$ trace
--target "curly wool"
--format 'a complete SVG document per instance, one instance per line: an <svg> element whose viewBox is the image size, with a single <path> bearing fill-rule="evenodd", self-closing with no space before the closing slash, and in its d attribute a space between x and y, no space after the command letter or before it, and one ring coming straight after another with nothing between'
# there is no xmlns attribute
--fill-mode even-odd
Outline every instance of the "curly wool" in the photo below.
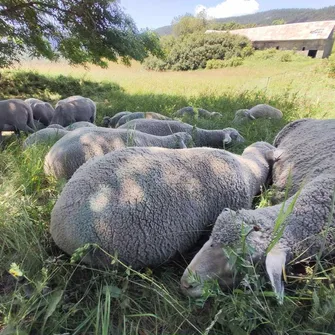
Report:
<svg viewBox="0 0 335 335"><path fill-rule="evenodd" d="M159 136L164 136L169 135L173 133L180 132L186 132L193 136L192 137L196 147L202 147L223 148L224 144L227 140L234 142L240 142L244 141L243 137L239 134L237 130L233 128L228 128L221 130L207 130L199 128L193 127L192 125L178 121L174 121L152 120L133 120L118 128L121 129L135 129L142 132Z"/></svg>
<svg viewBox="0 0 335 335"><path fill-rule="evenodd" d="M319 252L325 243L325 253L331 250L334 245L335 211L331 217L333 201L335 194L335 174L324 174L307 183L297 198L293 210L284 223L285 229L282 237L279 241L279 245L288 251L287 260L298 257L303 258L310 257ZM242 223L245 228L251 231L247 238L248 243L257 251L256 254L262 254L265 258L265 252L273 238L273 234L274 224L282 208L287 209L289 205L294 200L295 196L291 196L285 203L269 207L252 210L247 210L241 209L235 213L228 211L222 212L218 218L214 226L211 237L214 243L219 243L234 246L240 241L242 228ZM324 233L329 229L326 239ZM253 227L257 227L257 231L253 231Z"/></svg>
<svg viewBox="0 0 335 335"><path fill-rule="evenodd" d="M33 114L33 118L38 121L40 122L46 127L49 125L54 115L54 111L55 111L51 104L38 99L33 98L29 98L24 101L29 104L31 106Z"/></svg>
<svg viewBox="0 0 335 335"><path fill-rule="evenodd" d="M90 159L97 156L102 156L112 151L133 146L139 146L146 147L151 146L171 148L185 148L187 144L193 140L190 135L186 133L179 133L168 136L156 136L134 131L112 129L108 129L100 127L93 127L91 128L80 128L69 133L56 143L50 150L45 159L44 170L46 175L50 175L58 179L64 178L69 179L80 166Z"/></svg>
<svg viewBox="0 0 335 335"><path fill-rule="evenodd" d="M289 191L289 195L294 195L303 184L324 173L335 173L335 119L324 120L308 119L302 119L289 124L280 131L274 140L274 144L281 152L279 159L274 163L272 179L274 184L281 192L285 189L290 175L292 179L292 185Z"/></svg>
<svg viewBox="0 0 335 335"><path fill-rule="evenodd" d="M94 123L96 118L96 105L91 99L80 96L72 96L57 102L54 114L50 124L59 124L65 127L73 123L80 121L85 121L89 122Z"/></svg>
<svg viewBox="0 0 335 335"><path fill-rule="evenodd" d="M33 145L51 145L58 141L61 138L67 134L68 134L68 131L66 130L54 128L46 128L38 131L33 134L31 134L24 142L22 147L27 148Z"/></svg>
<svg viewBox="0 0 335 335"><path fill-rule="evenodd" d="M170 118L158 113L152 112L134 112L121 117L118 121L116 125L116 129L117 128L123 125L132 120L139 119L147 119L166 120L170 120Z"/></svg>
<svg viewBox="0 0 335 335"><path fill-rule="evenodd" d="M117 252L119 259L135 268L146 266L156 266L166 261L172 257L189 249L217 218L223 208L228 207L235 209L251 207L253 197L258 193L269 172L269 164L265 157L274 147L266 143L261 142L247 148L245 153L240 156L221 150L206 148L198 148L178 150L155 148L130 148L116 151L89 161L76 171L64 188L51 214L51 234L57 245L70 255L79 247L87 243L97 243L110 254ZM106 259L104 255L98 253L85 258L86 262L110 264L110 260Z"/></svg>

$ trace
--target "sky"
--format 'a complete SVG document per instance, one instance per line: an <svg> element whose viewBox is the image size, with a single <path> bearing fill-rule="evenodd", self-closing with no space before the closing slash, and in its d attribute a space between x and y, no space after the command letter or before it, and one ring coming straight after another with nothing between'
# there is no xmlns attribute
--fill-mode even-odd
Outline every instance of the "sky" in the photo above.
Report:
<svg viewBox="0 0 335 335"><path fill-rule="evenodd" d="M204 9L209 17L219 18L249 14L272 9L287 8L320 8L335 5L335 0L275 0L226 0L222 1L218 0L133 0L120 0L121 4L125 11L133 18L136 23L138 28L148 28L153 29L171 24L171 21L177 16L187 13L195 14Z"/></svg>

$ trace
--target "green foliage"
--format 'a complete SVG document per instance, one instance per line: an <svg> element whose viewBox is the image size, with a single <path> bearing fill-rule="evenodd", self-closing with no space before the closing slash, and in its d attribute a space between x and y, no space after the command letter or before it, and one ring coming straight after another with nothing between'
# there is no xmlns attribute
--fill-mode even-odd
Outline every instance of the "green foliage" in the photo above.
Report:
<svg viewBox="0 0 335 335"><path fill-rule="evenodd" d="M204 33L208 24L206 19L204 18L199 17L195 17L190 14L186 14L186 15L175 18L172 24L173 28L173 34L177 37L188 35L194 33Z"/></svg>
<svg viewBox="0 0 335 335"><path fill-rule="evenodd" d="M256 27L257 25L252 23L250 24L242 24L232 21L233 22L222 23L214 21L215 22L211 22L208 26L208 29L218 30L225 31L241 29L248 28Z"/></svg>
<svg viewBox="0 0 335 335"><path fill-rule="evenodd" d="M232 35L228 33L206 34L194 33L174 39L174 44L170 38L164 40L168 45L163 45L163 49L169 51L164 60L165 66L162 61L158 63L157 59L150 57L146 62L146 68L154 70L154 69L158 70L169 69L177 71L194 70L201 68L205 68L208 60L227 60L231 58L244 57L252 53L252 47L250 41L245 37L236 35Z"/></svg>
<svg viewBox="0 0 335 335"><path fill-rule="evenodd" d="M277 19L273 21L271 25L281 25L286 24L286 21L283 19Z"/></svg>
<svg viewBox="0 0 335 335"><path fill-rule="evenodd" d="M329 76L334 77L335 77L335 54L333 54L328 58L327 63L327 69Z"/></svg>
<svg viewBox="0 0 335 335"><path fill-rule="evenodd" d="M212 60L208 60L206 64L206 69L216 69L230 67L235 67L239 66L243 64L243 59L240 57L233 57L227 60L220 60L214 59Z"/></svg>
<svg viewBox="0 0 335 335"><path fill-rule="evenodd" d="M44 57L54 61L61 56L65 58L72 64L86 64L91 63L107 68L107 61L116 61L120 58L125 64L129 64L129 59L142 60L151 52L156 55L161 55L158 38L155 34L148 31L140 33L131 18L122 12L118 1L100 0L93 1L89 0L61 1L63 0L29 1L3 0L0 5L0 67L7 67L17 61L25 54L36 57Z"/></svg>
<svg viewBox="0 0 335 335"><path fill-rule="evenodd" d="M162 71L166 70L167 69L167 65L165 61L161 59L154 56L150 56L146 58L143 63L143 67L147 70Z"/></svg>
<svg viewBox="0 0 335 335"><path fill-rule="evenodd" d="M275 48L274 48L256 51L255 52L253 58L260 60L272 60L276 61L285 62L299 61L301 62L308 61L308 58L304 56L297 53L293 50L276 50Z"/></svg>

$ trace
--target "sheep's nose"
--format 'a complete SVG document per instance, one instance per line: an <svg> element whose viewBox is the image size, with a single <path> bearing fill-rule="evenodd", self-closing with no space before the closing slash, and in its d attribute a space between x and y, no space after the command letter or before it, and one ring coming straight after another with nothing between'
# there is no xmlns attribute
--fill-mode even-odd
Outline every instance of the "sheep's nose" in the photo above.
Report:
<svg viewBox="0 0 335 335"><path fill-rule="evenodd" d="M181 279L181 283L180 285L183 290L188 290L196 287L200 285L201 284L189 278L183 278Z"/></svg>

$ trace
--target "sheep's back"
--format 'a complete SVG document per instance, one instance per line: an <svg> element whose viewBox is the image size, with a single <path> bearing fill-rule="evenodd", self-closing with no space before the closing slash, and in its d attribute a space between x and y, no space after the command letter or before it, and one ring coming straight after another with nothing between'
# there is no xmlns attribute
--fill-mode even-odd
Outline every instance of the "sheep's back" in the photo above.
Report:
<svg viewBox="0 0 335 335"><path fill-rule="evenodd" d="M79 168L64 188L52 212L51 219L51 234L58 245L65 251L71 254L75 249L87 243L97 243L112 254L117 251L120 259L137 268L150 265L155 266L167 260L179 252L183 252L192 246L208 226L214 223L216 218L225 206L234 209L251 207L250 193L243 176L243 168L234 155L213 149L191 149L177 150L154 148L127 148L89 161Z"/></svg>
<svg viewBox="0 0 335 335"><path fill-rule="evenodd" d="M289 193L291 196L297 191L304 181L306 182L314 178L323 173L335 173L335 119L327 120L319 120L307 119L295 122L291 125L289 125L282 130L283 134L279 133L276 138L275 143L282 152L277 162L275 162L273 170L273 182L280 190L284 190L289 179L292 178L292 186Z"/></svg>

